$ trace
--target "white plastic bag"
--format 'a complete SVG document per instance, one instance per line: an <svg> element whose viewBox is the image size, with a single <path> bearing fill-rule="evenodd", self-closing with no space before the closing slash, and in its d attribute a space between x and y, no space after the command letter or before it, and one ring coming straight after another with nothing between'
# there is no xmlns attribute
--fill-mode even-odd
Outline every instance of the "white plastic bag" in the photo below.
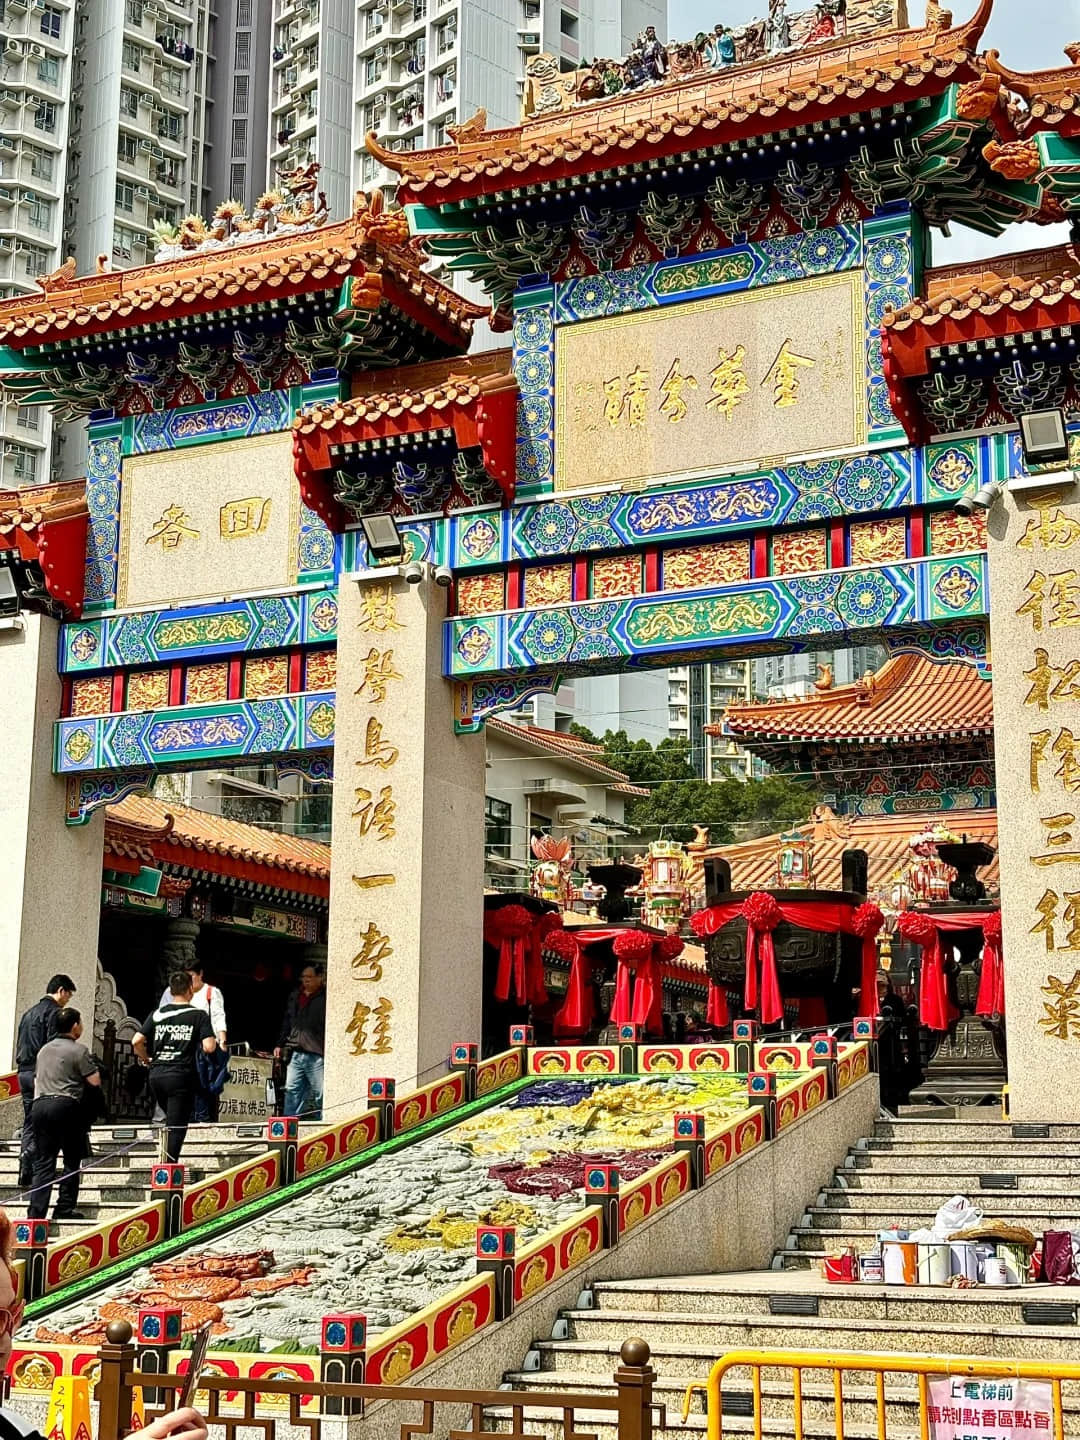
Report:
<svg viewBox="0 0 1080 1440"><path fill-rule="evenodd" d="M933 1228L935 1238L942 1241L954 1234L981 1226L983 1219L983 1212L971 1205L965 1196L957 1194L938 1210Z"/></svg>

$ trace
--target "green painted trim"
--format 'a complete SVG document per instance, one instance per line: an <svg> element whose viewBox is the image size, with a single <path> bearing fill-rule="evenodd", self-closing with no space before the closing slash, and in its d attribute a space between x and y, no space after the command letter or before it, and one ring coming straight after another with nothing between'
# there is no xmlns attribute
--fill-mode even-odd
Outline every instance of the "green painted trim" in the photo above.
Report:
<svg viewBox="0 0 1080 1440"><path fill-rule="evenodd" d="M302 1196L328 1180L338 1179L417 1140L429 1138L511 1097L530 1084L549 1077L528 1075L485 1096L432 1119L402 1135L374 1146L296 1181L293 1185L270 1193L136 1254L127 1259L60 1290L50 1292L27 1306L26 1319L33 1320L80 1299L146 1266L184 1252L196 1243L201 1243Z"/></svg>

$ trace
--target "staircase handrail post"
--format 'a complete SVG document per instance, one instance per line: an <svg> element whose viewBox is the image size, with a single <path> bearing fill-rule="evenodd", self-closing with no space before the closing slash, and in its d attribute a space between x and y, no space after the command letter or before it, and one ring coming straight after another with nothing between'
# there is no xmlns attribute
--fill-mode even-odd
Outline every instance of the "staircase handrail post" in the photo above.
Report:
<svg viewBox="0 0 1080 1440"><path fill-rule="evenodd" d="M639 1338L629 1338L623 1344L620 1351L621 1364L614 1377L618 1396L618 1440L652 1440L653 1390L656 1373L649 1363L651 1352L647 1342Z"/></svg>
<svg viewBox="0 0 1080 1440"><path fill-rule="evenodd" d="M130 1378L135 1366L136 1349L132 1341L132 1326L126 1321L114 1321L107 1326L105 1342L99 1348L100 1369L96 1392L99 1410L98 1419L98 1440L122 1440L131 1427L132 1391Z"/></svg>

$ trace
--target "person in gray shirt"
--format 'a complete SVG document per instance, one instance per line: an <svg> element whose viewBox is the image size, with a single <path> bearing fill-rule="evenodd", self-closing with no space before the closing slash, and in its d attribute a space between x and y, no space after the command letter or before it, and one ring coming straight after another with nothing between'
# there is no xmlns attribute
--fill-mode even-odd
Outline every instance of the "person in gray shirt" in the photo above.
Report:
<svg viewBox="0 0 1080 1440"><path fill-rule="evenodd" d="M84 1098L86 1085L101 1087L101 1079L97 1063L86 1047L79 1042L82 1031L80 1012L65 1006L56 1018L57 1035L38 1051L35 1073L35 1096L30 1120L34 1127L35 1165L28 1214L32 1219L46 1217L59 1155L63 1154L64 1174L60 1182L55 1219L84 1219L76 1208L81 1174L80 1165L86 1155L89 1126Z"/></svg>

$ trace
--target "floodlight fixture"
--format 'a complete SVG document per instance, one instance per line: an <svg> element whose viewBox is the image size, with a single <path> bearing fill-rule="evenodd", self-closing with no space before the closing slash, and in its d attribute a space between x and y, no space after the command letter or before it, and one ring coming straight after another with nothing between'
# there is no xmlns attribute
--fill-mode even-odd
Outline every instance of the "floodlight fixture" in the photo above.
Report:
<svg viewBox="0 0 1080 1440"><path fill-rule="evenodd" d="M1054 408L1028 412L1019 416L1022 450L1025 463L1029 468L1041 466L1061 465L1068 461L1070 451L1065 415L1062 409Z"/></svg>
<svg viewBox="0 0 1080 1440"><path fill-rule="evenodd" d="M395 520L388 512L361 517L360 524L370 555L376 565L391 564L401 564L404 552L403 542Z"/></svg>

